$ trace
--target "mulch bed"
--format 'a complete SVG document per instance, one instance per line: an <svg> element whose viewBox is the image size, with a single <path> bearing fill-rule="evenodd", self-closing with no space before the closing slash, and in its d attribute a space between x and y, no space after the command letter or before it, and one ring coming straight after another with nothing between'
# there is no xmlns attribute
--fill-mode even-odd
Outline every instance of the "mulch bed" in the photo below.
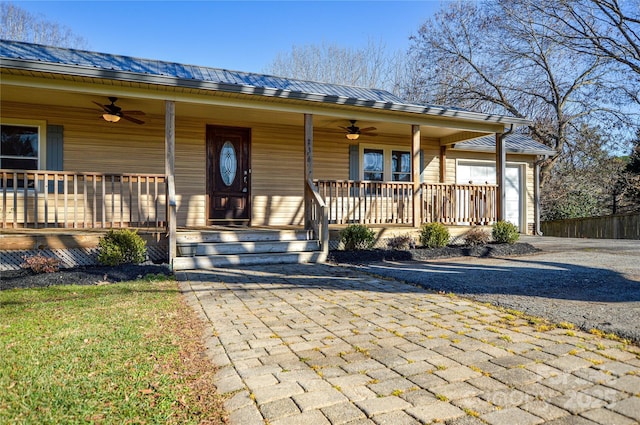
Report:
<svg viewBox="0 0 640 425"><path fill-rule="evenodd" d="M16 288L41 287L64 284L93 285L100 283L110 283L140 279L150 274L156 275L159 274L170 275L171 273L166 264L143 264L139 265L127 264L118 266L91 266L63 269L57 272L35 274L30 270L24 269L18 270L0 271L0 290Z"/></svg>
<svg viewBox="0 0 640 425"><path fill-rule="evenodd" d="M527 243L504 244L490 243L492 244L474 246L454 245L441 248L419 248L407 250L398 250L380 249L366 250L344 251L335 250L330 252L328 259L335 263L341 263L360 264L385 261L423 261L441 258L463 257L467 256L478 257L501 257L526 255L541 251Z"/></svg>
<svg viewBox="0 0 640 425"><path fill-rule="evenodd" d="M0 272L0 290L16 288L43 287L66 284L91 285L134 280L143 278L147 275L163 274L168 276L172 274L166 264L153 264L148 263L140 265L129 264L118 266L92 266L64 269L54 273L46 273L36 274L27 269L4 271ZM328 260L335 263L363 264L384 261L422 261L440 258L446 258L470 256L479 257L497 257L525 255L540 251L528 243L517 243L515 244L491 244L476 246L449 246L441 248L422 248L406 250L391 250L383 249L348 251L331 251Z"/></svg>

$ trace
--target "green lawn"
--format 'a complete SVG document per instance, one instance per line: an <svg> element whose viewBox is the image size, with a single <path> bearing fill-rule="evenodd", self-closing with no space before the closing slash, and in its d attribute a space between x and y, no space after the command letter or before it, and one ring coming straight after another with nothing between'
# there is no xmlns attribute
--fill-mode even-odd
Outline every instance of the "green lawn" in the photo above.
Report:
<svg viewBox="0 0 640 425"><path fill-rule="evenodd" d="M59 286L44 288L0 291L0 420L0 424L61 424L84 423L108 424L141 423L223 423L222 401L211 385L212 365L201 355L204 350L201 340L203 326L189 307L184 304L174 281L149 280L97 286Z"/></svg>

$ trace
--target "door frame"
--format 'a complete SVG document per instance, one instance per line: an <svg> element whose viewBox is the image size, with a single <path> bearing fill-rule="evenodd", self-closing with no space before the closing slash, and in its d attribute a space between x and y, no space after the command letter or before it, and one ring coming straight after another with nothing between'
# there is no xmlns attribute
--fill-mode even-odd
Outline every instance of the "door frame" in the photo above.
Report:
<svg viewBox="0 0 640 425"><path fill-rule="evenodd" d="M225 222L226 224L233 223L238 224L240 223L250 225L252 218L252 195L251 190L252 186L251 157L252 133L251 128L247 127L228 126L212 124L206 124L205 133L205 186L206 190L205 221L207 226L218 224ZM247 187L246 212L247 218L241 219L213 219L210 215L211 200L213 189L213 179L210 172L213 169L212 158L209 154L209 132L215 129L222 129L245 133L246 139Z"/></svg>
<svg viewBox="0 0 640 425"><path fill-rule="evenodd" d="M507 161L505 164L505 168L517 168L519 173L519 223L516 224L520 233L527 233L527 227L527 163L519 161ZM458 167L461 165L467 165L471 166L476 165L480 165L484 166L489 165L497 170L496 161L494 160L456 158L455 177L455 182L458 183Z"/></svg>

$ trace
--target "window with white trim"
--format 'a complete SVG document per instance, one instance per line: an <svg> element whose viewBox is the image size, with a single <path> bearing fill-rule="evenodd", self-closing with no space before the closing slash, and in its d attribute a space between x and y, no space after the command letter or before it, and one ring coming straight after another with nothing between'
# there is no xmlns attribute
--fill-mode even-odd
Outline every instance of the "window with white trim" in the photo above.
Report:
<svg viewBox="0 0 640 425"><path fill-rule="evenodd" d="M39 126L22 125L2 124L0 127L0 168L5 169L34 170L39 169L40 146L40 130Z"/></svg>
<svg viewBox="0 0 640 425"><path fill-rule="evenodd" d="M391 181L410 182L412 179L412 173L411 169L412 165L411 154L410 150L395 146L381 146L361 145L359 150L360 154L360 178L365 181Z"/></svg>

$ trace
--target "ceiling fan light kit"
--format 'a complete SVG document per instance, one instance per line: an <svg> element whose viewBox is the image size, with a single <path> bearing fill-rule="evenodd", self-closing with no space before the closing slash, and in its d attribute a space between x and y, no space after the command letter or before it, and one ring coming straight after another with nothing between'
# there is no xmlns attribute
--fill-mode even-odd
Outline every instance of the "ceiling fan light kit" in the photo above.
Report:
<svg viewBox="0 0 640 425"><path fill-rule="evenodd" d="M356 120L350 120L351 125L347 127L339 127L346 131L345 137L350 141L354 141L359 139L360 135L373 136L377 136L377 134L369 132L377 129L374 127L368 127L361 130L356 124Z"/></svg>
<svg viewBox="0 0 640 425"><path fill-rule="evenodd" d="M108 113L104 113L102 116L105 121L113 123L120 121L121 117L117 115Z"/></svg>
<svg viewBox="0 0 640 425"><path fill-rule="evenodd" d="M109 97L110 104L101 104L97 102L93 101L93 103L100 107L103 113L102 118L106 121L112 123L118 122L123 118L134 123L140 125L145 122L129 115L146 115L141 111L124 111L118 106L114 103L119 99L116 97Z"/></svg>

